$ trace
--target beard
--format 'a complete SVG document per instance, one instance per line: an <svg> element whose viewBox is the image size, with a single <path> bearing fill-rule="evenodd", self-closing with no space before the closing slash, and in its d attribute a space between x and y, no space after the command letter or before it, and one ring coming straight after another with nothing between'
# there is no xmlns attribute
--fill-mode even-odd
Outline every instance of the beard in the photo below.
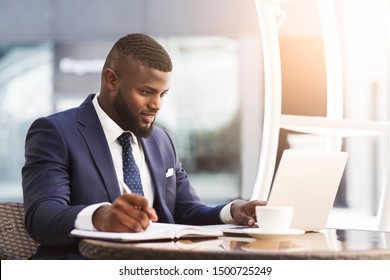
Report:
<svg viewBox="0 0 390 280"><path fill-rule="evenodd" d="M140 117L134 115L130 108L127 107L123 97L123 92L119 89L113 103L113 107L119 117L119 121L118 125L125 131L130 131L137 137L147 137L151 134L153 127L154 121L148 126L142 127L140 124Z"/></svg>

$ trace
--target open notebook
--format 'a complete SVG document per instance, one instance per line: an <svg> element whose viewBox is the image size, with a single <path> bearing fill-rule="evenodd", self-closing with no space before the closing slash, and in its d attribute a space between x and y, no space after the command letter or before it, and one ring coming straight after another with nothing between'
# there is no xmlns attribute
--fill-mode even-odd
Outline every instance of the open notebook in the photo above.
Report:
<svg viewBox="0 0 390 280"><path fill-rule="evenodd" d="M76 229L72 230L70 235L74 237L107 240L125 242L135 242L153 240L172 240L190 238L192 239L197 238L216 238L223 235L222 231L216 228L209 228L206 226L197 226L177 224L168 224L155 222L150 224L148 228L145 231L137 233L121 232L110 232L94 231L80 230Z"/></svg>

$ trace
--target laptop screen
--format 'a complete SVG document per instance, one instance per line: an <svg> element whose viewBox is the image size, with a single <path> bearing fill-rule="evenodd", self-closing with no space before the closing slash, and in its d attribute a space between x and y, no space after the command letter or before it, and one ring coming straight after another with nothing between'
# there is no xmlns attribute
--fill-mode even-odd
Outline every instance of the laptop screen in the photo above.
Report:
<svg viewBox="0 0 390 280"><path fill-rule="evenodd" d="M323 229L325 227L337 193L346 164L348 156L346 152L306 151L296 150L285 150L283 154L273 182L267 205L272 206L294 206L294 212L292 228L303 229L307 231L314 231Z"/></svg>

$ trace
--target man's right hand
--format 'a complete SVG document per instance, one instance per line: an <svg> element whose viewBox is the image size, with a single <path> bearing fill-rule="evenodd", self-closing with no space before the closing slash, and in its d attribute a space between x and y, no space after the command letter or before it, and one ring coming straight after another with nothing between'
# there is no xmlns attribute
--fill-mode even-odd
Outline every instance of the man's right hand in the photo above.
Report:
<svg viewBox="0 0 390 280"><path fill-rule="evenodd" d="M154 209L148 206L148 202L145 197L138 195L125 193L113 202L112 205L105 205L99 208L93 213L92 220L94 227L100 231L117 232L139 232L145 230L149 225L150 221L157 221L158 217Z"/></svg>

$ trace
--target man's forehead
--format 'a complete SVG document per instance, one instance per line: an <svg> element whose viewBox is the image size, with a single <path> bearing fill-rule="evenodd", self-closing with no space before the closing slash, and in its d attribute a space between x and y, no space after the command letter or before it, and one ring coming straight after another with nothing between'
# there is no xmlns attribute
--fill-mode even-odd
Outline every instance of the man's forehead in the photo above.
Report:
<svg viewBox="0 0 390 280"><path fill-rule="evenodd" d="M128 65L127 66L128 71L124 71L123 76L135 82L140 86L148 86L160 90L164 90L169 89L170 85L171 77L172 72L164 72L144 65L137 63L133 63Z"/></svg>

